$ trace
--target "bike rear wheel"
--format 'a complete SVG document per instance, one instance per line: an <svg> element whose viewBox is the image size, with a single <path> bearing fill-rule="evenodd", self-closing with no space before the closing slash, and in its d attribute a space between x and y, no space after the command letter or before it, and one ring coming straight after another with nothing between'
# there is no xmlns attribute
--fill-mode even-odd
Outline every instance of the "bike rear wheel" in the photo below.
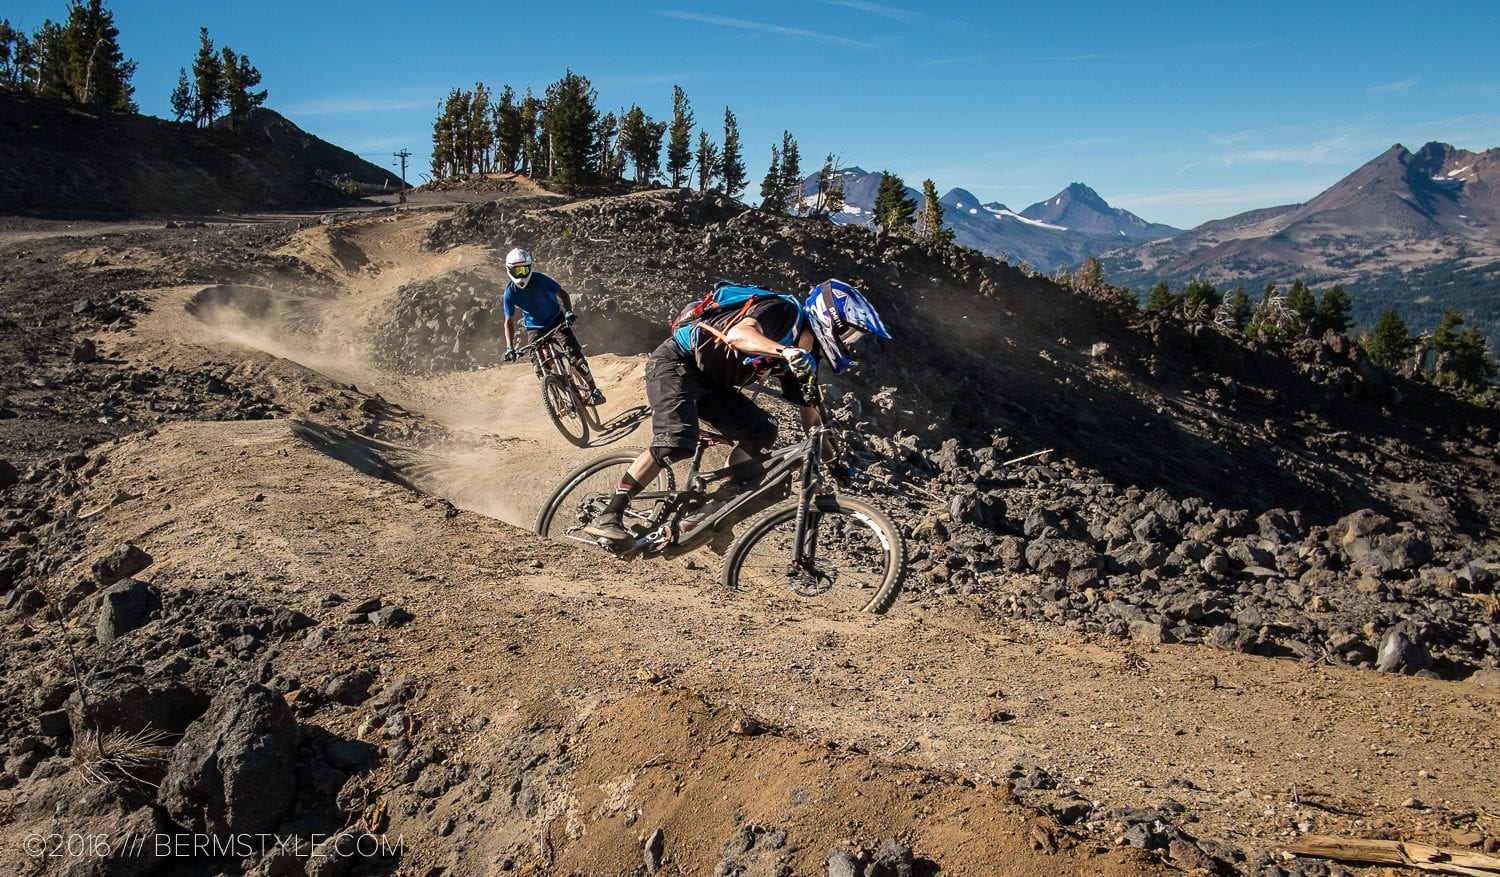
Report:
<svg viewBox="0 0 1500 877"><path fill-rule="evenodd" d="M793 566L798 501L794 499L774 507L750 524L733 544L724 560L720 581L732 588L767 594L788 589L798 597L848 611L884 612L897 597L905 570L905 547L897 528L883 512L860 500L842 496L821 497L809 514L805 536L808 561L801 569Z"/></svg>
<svg viewBox="0 0 1500 877"><path fill-rule="evenodd" d="M580 531L598 515L608 503L621 479L641 451L624 449L604 456L583 465L568 475L543 505L536 519L535 532L550 539L582 538ZM643 535L660 524L662 501L647 504L635 502L624 517L625 528L635 536ZM654 492L669 492L675 490L675 477L670 468L664 468L643 490Z"/></svg>
<svg viewBox="0 0 1500 877"><path fill-rule="evenodd" d="M570 443L580 447L587 447L589 435L589 420L583 409L583 405L570 381L562 375L548 374L543 377L541 385L541 395L549 417L557 428Z"/></svg>

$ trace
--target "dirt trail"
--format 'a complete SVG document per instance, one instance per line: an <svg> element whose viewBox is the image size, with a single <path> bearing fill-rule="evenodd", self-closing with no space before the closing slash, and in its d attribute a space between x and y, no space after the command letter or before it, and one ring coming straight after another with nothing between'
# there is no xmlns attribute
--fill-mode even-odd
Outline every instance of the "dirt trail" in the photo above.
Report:
<svg viewBox="0 0 1500 877"><path fill-rule="evenodd" d="M475 513L446 518L440 505L319 454L289 422L184 424L124 441L84 505L103 504L124 482L147 487L144 498L101 513L90 537L100 548L128 538L160 559L152 572L161 581L206 579L275 598L336 625L319 597L377 595L409 608L417 621L375 637L342 629L327 660L382 663L382 677L417 674L429 731L481 765L511 736L547 714L564 729L577 769L545 829L548 864L558 869L626 873L639 862L639 838L663 825L676 862L704 874L739 821L783 826L797 839L796 873L815 873L831 845L904 833L947 873L1141 873L1152 865L1128 852L1080 845L1052 855L1031 834L1035 821L1000 792L1016 765L1042 767L1108 808L1181 806L1193 835L1269 851L1305 832L1397 835L1444 843L1451 826L1476 824L1493 835L1500 826L1493 785L1500 772L1500 692L1478 686L1266 660L1202 647L1162 646L1139 652L1115 640L1092 641L1062 629L984 617L959 603L900 600L888 618L842 615L774 594L727 593L686 563L629 564L547 543ZM114 354L163 364L221 362L262 368L267 353L383 397L446 427L458 438L440 448L406 448L405 471L419 487L483 514L526 527L539 499L569 467L599 450L570 448L543 419L530 370L517 367L422 379L384 374L361 351L360 331L403 281L486 261L484 250L419 253L423 217L365 221L338 236L366 260L362 263L320 228L300 236L294 253L341 280L323 299L283 297L256 320L235 306L188 312L201 287L150 291L153 310ZM456 796L391 820L419 842L417 860L446 865L451 873L488 873L507 843L504 823L462 818L451 837L438 830L444 817L486 810ZM639 359L593 356L613 416L639 405ZM780 731L750 738L726 730L741 712ZM921 779L929 767L969 779L967 785ZM364 716L357 708L338 720L351 736Z"/></svg>

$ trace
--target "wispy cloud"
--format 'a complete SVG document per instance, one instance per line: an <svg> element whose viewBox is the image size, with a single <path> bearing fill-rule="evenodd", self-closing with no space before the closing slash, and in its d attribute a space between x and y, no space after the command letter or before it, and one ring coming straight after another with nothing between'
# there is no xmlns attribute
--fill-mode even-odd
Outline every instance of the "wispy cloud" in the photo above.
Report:
<svg viewBox="0 0 1500 877"><path fill-rule="evenodd" d="M987 56L980 54L961 57L932 59L914 64L914 69L926 69L947 66L977 63L985 60Z"/></svg>
<svg viewBox="0 0 1500 877"><path fill-rule="evenodd" d="M875 44L826 33L717 15L672 10L655 12L658 16L784 37L868 50L878 48Z"/></svg>
<svg viewBox="0 0 1500 877"><path fill-rule="evenodd" d="M938 18L928 14L915 12L864 0L815 0L825 5L847 8L906 24L932 27L948 30L957 30L972 31L973 27L965 22L949 19Z"/></svg>
<svg viewBox="0 0 1500 877"><path fill-rule="evenodd" d="M1157 189L1141 192L1120 192L1110 197L1110 202L1134 211L1138 208L1171 207L1219 208L1226 207L1262 207L1292 203L1301 203L1313 197L1336 181L1337 177L1271 180L1264 182L1229 186L1173 189Z"/></svg>
<svg viewBox="0 0 1500 877"><path fill-rule="evenodd" d="M1369 86L1365 91L1370 94L1390 93L1405 94L1421 80L1422 76L1413 76L1393 82Z"/></svg>
<svg viewBox="0 0 1500 877"><path fill-rule="evenodd" d="M1315 142L1238 150L1209 156L1186 163L1177 170L1178 175L1200 167L1231 167L1247 165L1284 163L1311 165L1332 161L1344 161L1352 138L1347 134L1340 135ZM1230 145L1248 139L1248 135L1236 135L1228 139L1208 135L1211 142L1217 145Z"/></svg>

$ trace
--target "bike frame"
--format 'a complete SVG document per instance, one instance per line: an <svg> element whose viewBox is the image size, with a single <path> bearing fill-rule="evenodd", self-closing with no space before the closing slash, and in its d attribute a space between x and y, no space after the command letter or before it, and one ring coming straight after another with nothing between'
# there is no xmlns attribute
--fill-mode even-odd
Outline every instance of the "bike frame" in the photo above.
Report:
<svg viewBox="0 0 1500 877"><path fill-rule="evenodd" d="M802 479L794 537L796 545L792 565L797 568L803 567L816 548L809 538L808 518L818 499L829 494L818 471L818 461L823 439L831 433L819 390L814 382L813 387L821 421L798 443L751 457L767 466L759 486L735 498L706 518L685 538L671 543L671 533L661 533L669 520L691 502L701 502L707 498L706 484L732 474L736 464L708 471L699 470L706 448L716 444L731 444L725 437L712 433L701 433L686 479L686 488L673 491L643 491L633 499L633 503L663 502L665 507L647 520L657 519L656 529L638 539L622 557L638 551L647 554L689 551L705 540L724 522L733 518L740 509L777 489L799 468ZM657 550L653 546L664 541L668 543Z"/></svg>

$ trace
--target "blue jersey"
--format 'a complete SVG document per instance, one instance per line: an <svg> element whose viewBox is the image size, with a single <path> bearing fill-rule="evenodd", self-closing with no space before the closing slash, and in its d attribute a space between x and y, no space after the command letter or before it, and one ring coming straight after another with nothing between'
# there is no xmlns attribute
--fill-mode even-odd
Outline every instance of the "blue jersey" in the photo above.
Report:
<svg viewBox="0 0 1500 877"><path fill-rule="evenodd" d="M563 313L558 294L562 288L554 279L540 272L533 272L530 281L524 289L518 288L511 282L504 291L502 302L505 317L510 318L518 306L523 313L525 329L539 330L548 328L562 318Z"/></svg>

